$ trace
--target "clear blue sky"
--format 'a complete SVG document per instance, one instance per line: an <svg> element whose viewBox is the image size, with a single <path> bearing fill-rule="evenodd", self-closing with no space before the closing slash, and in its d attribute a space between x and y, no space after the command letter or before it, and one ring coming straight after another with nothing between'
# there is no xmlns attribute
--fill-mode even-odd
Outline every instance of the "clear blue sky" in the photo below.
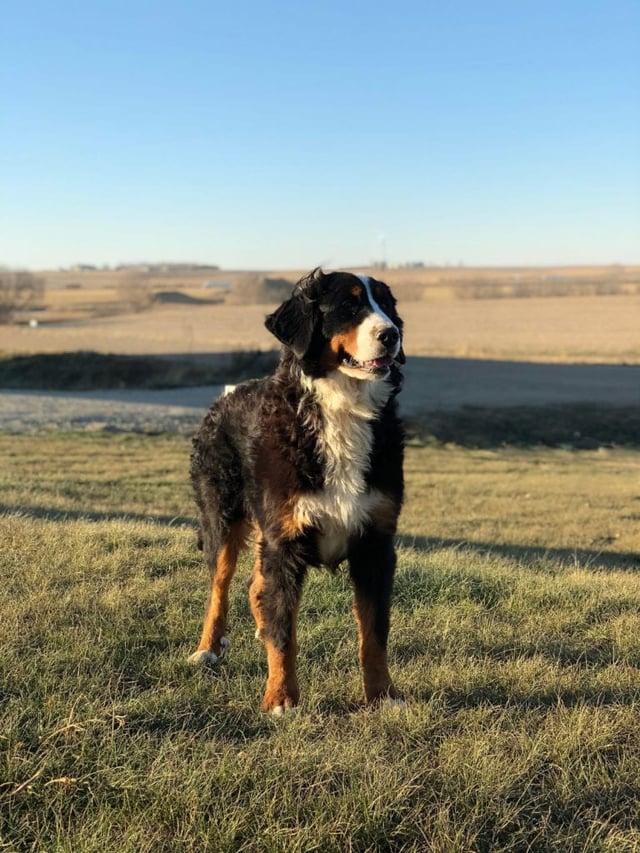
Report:
<svg viewBox="0 0 640 853"><path fill-rule="evenodd" d="M119 0L3 0L0 18L0 264L38 269L84 262L189 261L216 263L227 268L330 267L365 263L385 255L390 264L415 260L486 265L640 262L640 4L635 0L568 0L363 3L358 0L306 2Z"/></svg>

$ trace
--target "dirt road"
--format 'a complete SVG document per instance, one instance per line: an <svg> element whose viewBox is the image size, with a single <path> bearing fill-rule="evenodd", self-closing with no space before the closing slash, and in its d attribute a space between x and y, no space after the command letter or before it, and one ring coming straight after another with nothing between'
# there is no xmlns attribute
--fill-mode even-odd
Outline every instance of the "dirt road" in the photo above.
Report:
<svg viewBox="0 0 640 853"><path fill-rule="evenodd" d="M640 366L526 363L522 362L420 357L408 360L405 372L406 382L400 399L402 412L409 418L430 411L453 410L466 406L485 406L494 407L585 402L598 403L604 406L623 405L640 405ZM220 385L159 391L26 392L0 391L0 429L18 432L31 431L42 428L61 428L95 430L131 430L141 432L177 432L191 435L213 398L221 392Z"/></svg>

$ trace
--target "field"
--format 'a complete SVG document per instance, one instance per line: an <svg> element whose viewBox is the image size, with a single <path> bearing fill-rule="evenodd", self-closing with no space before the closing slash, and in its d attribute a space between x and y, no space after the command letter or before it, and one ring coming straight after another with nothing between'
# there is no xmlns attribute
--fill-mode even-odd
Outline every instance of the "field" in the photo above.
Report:
<svg viewBox="0 0 640 853"><path fill-rule="evenodd" d="M401 520L390 648L391 669L407 704L370 710L362 707L351 590L346 573L310 572L301 606L299 638L302 703L298 713L279 721L258 712L265 676L264 652L256 641L244 583L252 567L249 555L241 564L231 600L231 655L216 672L195 670L185 662L199 635L208 579L195 539L193 505L187 481L189 439L176 435L44 431L0 437L0 852L124 853L401 851L411 853L493 853L548 850L622 853L640 850L640 464L637 403L632 399L567 406L554 397L519 407L510 399L482 408L417 413L406 458L407 498ZM628 267L543 270L387 270L406 321L405 346L412 356L413 400L434 378L450 395L461 368L489 383L492 373L476 359L494 359L496 389L505 385L505 361L537 362L544 376L599 372L598 363L638 365L639 269ZM171 370L203 369L202 355L270 350L274 344L262 327L267 304L243 304L239 296L256 283L247 272L168 273L93 271L47 273L42 309L0 329L3 369L24 371L12 355L93 350L99 353L175 356ZM88 371L93 360L77 353L43 366L67 387L78 387L78 357ZM433 356L462 358L448 377ZM229 283L231 292L203 286L203 280ZM132 360L125 369L156 380ZM295 279L296 271L270 274Z"/></svg>
<svg viewBox="0 0 640 853"><path fill-rule="evenodd" d="M245 560L232 600L232 655L218 672L193 671L185 662L198 635L207 579L195 542L186 470L189 445L184 437L50 433L37 436L0 435L1 535L0 642L0 850L144 853L155 851L492 851L634 851L640 849L640 523L640 456L626 450L572 451L535 448L486 450L412 445L407 457L408 496L399 538L399 567L392 619L391 664L407 707L362 709L350 588L344 573L309 575L300 615L302 707L290 718L275 720L257 711L265 674L262 650L255 640L243 582L251 568Z"/></svg>
<svg viewBox="0 0 640 853"><path fill-rule="evenodd" d="M412 355L545 361L588 362L598 361L640 363L636 320L640 313L640 270L636 267L480 270L451 268L385 270L384 277L395 290L406 325L406 349ZM237 298L249 280L259 278L258 274L219 271L160 276L156 275L92 271L79 273L45 272L46 289L41 311L21 316L22 324L1 327L0 354L40 353L82 350L127 354L187 354L272 349L275 344L262 325L268 304L244 304ZM294 281L301 271L275 272L267 275ZM215 281L231 285L231 293L202 286ZM30 329L27 319L37 319L39 326Z"/></svg>

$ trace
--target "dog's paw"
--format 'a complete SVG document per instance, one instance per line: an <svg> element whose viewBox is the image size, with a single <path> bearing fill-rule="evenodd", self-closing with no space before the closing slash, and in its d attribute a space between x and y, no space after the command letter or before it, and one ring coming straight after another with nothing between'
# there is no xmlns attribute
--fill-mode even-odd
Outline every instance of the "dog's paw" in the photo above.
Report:
<svg viewBox="0 0 640 853"><path fill-rule="evenodd" d="M213 666L217 664L220 658L214 653L208 650L199 650L188 656L188 662L195 666Z"/></svg>
<svg viewBox="0 0 640 853"><path fill-rule="evenodd" d="M295 710L299 700L299 694L297 683L288 686L282 685L278 685L274 687L267 686L261 705L262 711L278 717L288 715Z"/></svg>
<svg viewBox="0 0 640 853"><path fill-rule="evenodd" d="M289 716L293 714L297 711L297 706L290 704L284 703L286 704L279 704L270 709L271 715L275 717L282 717L286 715Z"/></svg>
<svg viewBox="0 0 640 853"><path fill-rule="evenodd" d="M213 651L206 649L198 650L189 656L188 662L196 666L214 666L226 656L231 644L228 638L222 636L219 641L220 650L216 655Z"/></svg>
<svg viewBox="0 0 640 853"><path fill-rule="evenodd" d="M387 696L382 702L380 706L386 708L405 709L409 707L409 703L406 699L395 696L395 697Z"/></svg>

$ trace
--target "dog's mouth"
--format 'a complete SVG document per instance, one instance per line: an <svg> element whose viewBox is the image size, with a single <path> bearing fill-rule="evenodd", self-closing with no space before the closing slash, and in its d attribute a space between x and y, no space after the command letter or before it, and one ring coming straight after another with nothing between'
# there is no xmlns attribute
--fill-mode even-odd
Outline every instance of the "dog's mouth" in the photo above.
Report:
<svg viewBox="0 0 640 853"><path fill-rule="evenodd" d="M341 365L352 370L356 370L376 376L386 375L394 360L390 355L386 355L366 361L359 361L349 354L345 352Z"/></svg>

